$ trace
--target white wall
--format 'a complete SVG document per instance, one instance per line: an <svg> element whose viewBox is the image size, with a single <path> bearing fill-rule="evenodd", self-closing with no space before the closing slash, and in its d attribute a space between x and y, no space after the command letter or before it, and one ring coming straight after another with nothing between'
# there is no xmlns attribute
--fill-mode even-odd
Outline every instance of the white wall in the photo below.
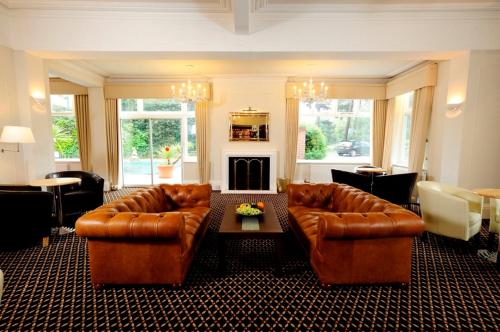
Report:
<svg viewBox="0 0 500 332"><path fill-rule="evenodd" d="M466 106L464 112L464 127L460 163L459 184L466 188L489 187L500 188L500 175L499 171L500 157L500 51L483 52L479 51L472 51L470 58Z"/></svg>
<svg viewBox="0 0 500 332"><path fill-rule="evenodd" d="M471 189L481 187L500 187L500 176L497 169L500 164L500 51L489 51L485 52L473 51L439 64L438 81L435 92L429 139L429 175L430 179ZM456 98L464 100L462 113L454 117L448 117L446 104Z"/></svg>
<svg viewBox="0 0 500 332"><path fill-rule="evenodd" d="M15 125L19 123L19 118L18 116L16 82L14 66L14 53L11 49L0 46L0 128L6 125ZM23 183L24 177L18 177L17 171L23 164L22 153L6 152L0 154L0 183ZM9 149L16 148L12 145L0 143L0 147Z"/></svg>
<svg viewBox="0 0 500 332"><path fill-rule="evenodd" d="M283 152L285 148L285 78L247 77L235 77L233 78L218 78L213 80L213 105L210 115L211 130L210 128L211 142L210 156L211 162L211 180L214 185L219 185L221 180L221 166L222 150L242 151L277 150L278 154L277 160L278 176L283 176ZM269 132L270 138L269 142L229 142L229 113L247 109L249 106L259 111L270 113L269 126Z"/></svg>

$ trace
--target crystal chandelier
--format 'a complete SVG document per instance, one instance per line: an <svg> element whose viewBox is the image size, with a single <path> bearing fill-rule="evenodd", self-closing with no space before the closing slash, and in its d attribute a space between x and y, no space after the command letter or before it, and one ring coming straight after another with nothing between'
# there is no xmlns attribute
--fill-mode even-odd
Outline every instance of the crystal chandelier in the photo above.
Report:
<svg viewBox="0 0 500 332"><path fill-rule="evenodd" d="M208 98L208 93L206 84L198 83L193 83L189 77L186 82L182 82L181 84L175 84L171 85L171 89L173 98L182 102L189 102L206 101ZM187 65L188 70L192 72L193 65Z"/></svg>
<svg viewBox="0 0 500 332"><path fill-rule="evenodd" d="M293 85L294 98L298 99L301 101L305 102L309 105L315 102L319 102L324 100L327 96L328 88L323 81L317 86L313 81L311 76L308 81L303 82L302 86Z"/></svg>

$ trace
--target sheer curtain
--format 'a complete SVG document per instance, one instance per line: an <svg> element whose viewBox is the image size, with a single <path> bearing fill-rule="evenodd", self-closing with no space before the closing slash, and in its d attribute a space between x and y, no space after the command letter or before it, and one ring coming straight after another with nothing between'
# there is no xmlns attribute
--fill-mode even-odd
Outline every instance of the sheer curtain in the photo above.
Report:
<svg viewBox="0 0 500 332"><path fill-rule="evenodd" d="M387 104L386 119L384 134L383 152L382 161L382 167L386 169L387 173L391 173L392 161L392 149L394 122L395 102L395 98L389 99Z"/></svg>
<svg viewBox="0 0 500 332"><path fill-rule="evenodd" d="M105 117L106 127L107 149L108 180L109 180L111 189L115 191L118 187L119 171L119 136L118 132L119 128L118 119L118 108L117 99L105 99Z"/></svg>
<svg viewBox="0 0 500 332"><path fill-rule="evenodd" d="M198 101L195 106L196 128L196 135L197 157L198 166L199 178L200 183L209 183L210 177L210 168L209 143L209 108L208 101Z"/></svg>
<svg viewBox="0 0 500 332"><path fill-rule="evenodd" d="M373 146L372 157L372 165L378 166L382 166L383 155L384 149L384 141L386 121L387 108L388 100L374 100L373 116L373 120L372 141Z"/></svg>
<svg viewBox="0 0 500 332"><path fill-rule="evenodd" d="M408 169L411 172L416 172L420 175L423 167L423 163L425 155L425 150L431 115L434 90L434 87L428 86L416 90L414 94L413 105L413 109L411 119L411 128L409 154Z"/></svg>
<svg viewBox="0 0 500 332"><path fill-rule="evenodd" d="M285 178L292 182L293 182L295 173L297 152L298 129L299 115L299 101L294 98L287 98L286 103L285 124L286 130L285 134L286 144L285 157L284 170Z"/></svg>
<svg viewBox="0 0 500 332"><path fill-rule="evenodd" d="M74 97L76 120L78 140L79 150L80 157L81 169L85 171L92 171L91 158L91 136L89 114L89 108L88 95L75 95Z"/></svg>

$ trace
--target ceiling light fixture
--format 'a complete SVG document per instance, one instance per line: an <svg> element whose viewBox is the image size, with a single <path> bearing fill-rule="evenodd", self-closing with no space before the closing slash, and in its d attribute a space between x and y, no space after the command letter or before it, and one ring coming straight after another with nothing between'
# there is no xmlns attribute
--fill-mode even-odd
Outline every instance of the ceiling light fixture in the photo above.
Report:
<svg viewBox="0 0 500 332"><path fill-rule="evenodd" d="M193 83L189 77L186 82L183 82L179 85L172 85L171 88L173 98L182 102L191 102L204 101L208 100L208 93L207 89L206 84L198 83ZM192 75L193 65L187 65L188 70Z"/></svg>
<svg viewBox="0 0 500 332"><path fill-rule="evenodd" d="M328 86L326 86L324 82L320 82L319 85L313 81L312 75L311 73L309 80L303 82L301 86L294 85L293 88L294 98L298 99L301 101L306 102L309 106L313 103L322 101L327 98L328 90ZM310 69L313 65L309 65Z"/></svg>

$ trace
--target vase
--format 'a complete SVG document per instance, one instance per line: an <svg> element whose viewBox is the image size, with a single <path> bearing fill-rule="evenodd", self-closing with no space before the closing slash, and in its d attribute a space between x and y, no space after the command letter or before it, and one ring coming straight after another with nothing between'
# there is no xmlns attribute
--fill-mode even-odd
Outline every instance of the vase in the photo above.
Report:
<svg viewBox="0 0 500 332"><path fill-rule="evenodd" d="M172 178L175 165L159 165L157 166L159 177L160 178Z"/></svg>

